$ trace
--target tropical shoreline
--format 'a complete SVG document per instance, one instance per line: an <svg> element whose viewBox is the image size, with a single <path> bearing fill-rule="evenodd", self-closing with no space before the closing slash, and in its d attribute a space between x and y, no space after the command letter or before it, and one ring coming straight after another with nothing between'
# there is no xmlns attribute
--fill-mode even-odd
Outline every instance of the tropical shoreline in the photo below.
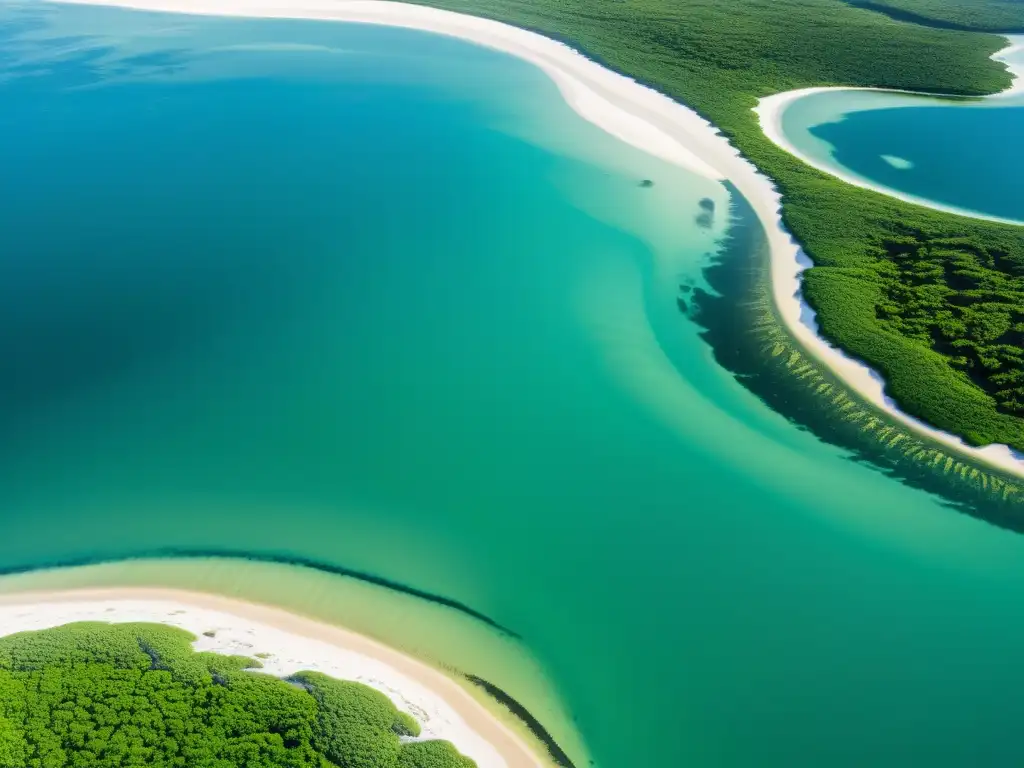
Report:
<svg viewBox="0 0 1024 768"><path fill-rule="evenodd" d="M1023 221L990 215L980 212L942 204L896 190L864 179L821 163L803 153L786 138L782 130L782 117L788 106L807 96L828 92L856 92L900 94L909 97L919 98L923 101L947 101L951 98L939 94L907 90L844 86L799 88L759 99L758 106L754 109L765 136L777 146L813 168L854 186L878 192L902 201L950 214L969 217L991 222L1019 226L1024 225ZM1008 45L990 58L1005 64L1013 79L1011 86L1001 92L981 98L986 101L1000 100L1024 94L1024 57L1019 61L1011 59L1011 55L1024 52L1024 35L1007 36Z"/></svg>
<svg viewBox="0 0 1024 768"><path fill-rule="evenodd" d="M949 213L1000 223L1020 225L1019 221L992 217L934 203L866 182L849 174L839 173L805 156L784 137L781 128L782 115L787 107L804 96L827 91L866 91L896 93L937 100L941 95L914 91L857 87L813 87L784 92L759 99L755 112L765 136L777 146L811 167L852 185L882 193L910 203ZM964 453L1017 476L1024 476L1024 456L1004 444L994 444L979 448L968 445L956 436L937 429L901 411L898 406L885 392L883 378L868 366L847 356L838 349L827 345L852 364L843 378L856 375L859 384L853 388L877 405L880 401L887 412L915 430ZM1009 44L990 58L1005 64L1013 79L1011 85L1003 91L984 98L1001 99L1024 93L1024 61L1011 61L1011 55L1024 50L1024 36L1005 36ZM824 345L829 343L819 336L814 311L801 296L802 322ZM800 257L807 268L813 263L801 252ZM862 370L854 374L853 366ZM865 373L870 377L870 381L863 378Z"/></svg>
<svg viewBox="0 0 1024 768"><path fill-rule="evenodd" d="M1009 474L1024 477L1024 460L1005 445L969 446L960 438L930 426L902 412L886 394L884 381L876 371L831 344L819 334L813 311L802 297L801 272L812 264L792 235L784 227L781 216L781 196L774 183L745 158L716 127L686 106L626 76L609 70L567 45L538 34L504 23L431 7L384 0L305 0L291 5L282 0L56 0L61 3L110 6L139 10L215 16L318 20L381 24L444 34L511 54L539 67L552 78L570 106L583 117L628 144L708 178L730 181L751 205L765 229L771 256L772 296L785 327L798 343L861 397L918 434Z"/></svg>
<svg viewBox="0 0 1024 768"><path fill-rule="evenodd" d="M838 168L831 167L802 152L785 137L782 130L782 117L789 106L805 97L820 93L835 92L887 93L901 95L919 100L924 104L946 101L941 95L918 92L858 87L815 87L789 91L760 99L756 111L765 136L777 146L811 167L853 186L887 195L898 200L945 213L1001 224L1024 226L1024 221L987 214L983 212L944 204L873 182ZM1005 91L987 98L1002 98L1009 94Z"/></svg>
<svg viewBox="0 0 1024 768"><path fill-rule="evenodd" d="M1005 98L1024 94L1024 34L1004 35L1008 41L1008 46L993 55L992 59L1005 64L1013 79L1011 86L1002 92L994 95L989 98Z"/></svg>
<svg viewBox="0 0 1024 768"><path fill-rule="evenodd" d="M258 657L263 665L262 671L282 678L302 670L318 671L340 679L354 680L383 692L402 710L415 716L422 726L422 738L449 740L481 768L538 768L545 765L515 733L488 711L456 681L428 665L360 634L272 607L216 595L175 589L123 587L58 591L28 591L0 596L0 636L82 621L159 623L183 628L196 635L195 650Z"/></svg>

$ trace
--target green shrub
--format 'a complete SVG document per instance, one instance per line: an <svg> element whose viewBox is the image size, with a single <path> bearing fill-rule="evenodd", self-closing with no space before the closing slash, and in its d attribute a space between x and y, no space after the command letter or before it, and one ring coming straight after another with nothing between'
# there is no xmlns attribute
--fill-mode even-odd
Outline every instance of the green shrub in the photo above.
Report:
<svg viewBox="0 0 1024 768"><path fill-rule="evenodd" d="M421 732L420 726L416 719L407 713L402 712L398 712L396 719L392 726L392 728L397 735L408 737L418 737Z"/></svg>
<svg viewBox="0 0 1024 768"><path fill-rule="evenodd" d="M245 657L193 652L189 633L162 625L83 623L37 632L27 632L0 638L0 768L104 768L116 766L179 766L183 768L286 767L291 768L384 768L401 765L473 766L452 750L428 746L423 754L444 754L446 763L400 763L403 751L398 732L419 732L419 725L402 713L381 693L356 683L339 681L312 672L298 675L301 687L252 670L258 663ZM417 743L414 756L424 749Z"/></svg>
<svg viewBox="0 0 1024 768"><path fill-rule="evenodd" d="M400 723L398 711L390 700L381 693L357 683L335 680L320 673L304 672L291 678L306 687L317 703L319 712L312 742L328 759L347 768L388 768L397 764L400 743L394 726Z"/></svg>
<svg viewBox="0 0 1024 768"><path fill-rule="evenodd" d="M475 762L460 754L453 745L445 741L428 741L403 744L398 763L398 768L474 768Z"/></svg>

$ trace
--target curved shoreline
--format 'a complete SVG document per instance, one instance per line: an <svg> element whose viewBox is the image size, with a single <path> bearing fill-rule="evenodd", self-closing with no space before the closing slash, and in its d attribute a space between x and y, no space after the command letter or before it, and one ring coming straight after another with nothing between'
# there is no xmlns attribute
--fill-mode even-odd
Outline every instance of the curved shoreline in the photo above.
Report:
<svg viewBox="0 0 1024 768"><path fill-rule="evenodd" d="M918 98L926 102L946 102L963 99L940 94L917 91L847 86L825 87L797 89L761 98L754 110L758 117L763 134L777 146L813 168L854 186L881 193L899 200L946 213L1015 226L1024 226L1024 220L996 216L973 210L944 204L898 190L855 175L842 169L831 167L801 152L784 134L782 128L783 114L790 105L808 96L828 92L851 92L896 94ZM1024 94L1024 55L1019 62L1011 60L1011 54L1024 54L1024 35L1007 36L1009 45L990 57L1004 64L1013 78L1011 86L1004 91L971 101L996 101Z"/></svg>
<svg viewBox="0 0 1024 768"><path fill-rule="evenodd" d="M1005 98L1024 94L1024 34L1017 33L1004 35L1008 42L1008 46L992 55L992 59L1004 64L1011 75L1013 80L1009 88L999 93L985 98ZM1020 57L1015 61L1014 54Z"/></svg>
<svg viewBox="0 0 1024 768"><path fill-rule="evenodd" d="M609 70L563 43L505 23L430 7L385 0L212 0L56 0L68 4L101 5L141 10L218 16L317 20L381 24L444 34L513 55L535 65L551 77L570 106L583 117L628 144L708 178L730 181L751 205L765 229L771 256L772 296L781 319L795 340L860 396L918 434L1010 474L1024 478L1024 460L1003 444L972 448L957 437L927 425L900 411L884 393L884 383L877 373L819 336L813 312L802 298L800 273L812 264L792 235L785 230L781 217L781 195L771 180L745 159L720 131L690 108L626 76Z"/></svg>
<svg viewBox="0 0 1024 768"><path fill-rule="evenodd" d="M915 431L976 459L1019 477L1024 477L1024 456L1004 444L992 444L979 448L967 445L961 438L933 427L903 412L885 392L885 381L878 373L862 362L848 356L819 336L815 312L798 293L797 300L801 308L800 323L818 340L812 352L824 345L836 356L836 364L844 369L836 372L860 394ZM855 186L884 194L906 202L949 213L1020 226L1024 222L982 215L949 206L944 206L866 182L851 175L838 172L805 156L784 137L781 128L782 115L788 105L807 95L829 91L864 91L901 94L940 100L943 95L916 91L857 87L815 87L789 91L761 98L754 109L765 136L777 146L813 168ZM1013 79L1010 88L984 99L1002 99L1024 93L1024 60L1017 62L1009 61L1010 55L1024 51L1024 36L1006 36L1008 45L990 57L1005 64ZM814 264L801 250L796 258L802 263L800 271ZM826 365L835 370L832 362L822 358ZM799 337L803 335L790 328Z"/></svg>
<svg viewBox="0 0 1024 768"><path fill-rule="evenodd" d="M622 141L666 161L711 179L722 179L723 175L717 168L660 127L644 119L622 105L623 89L644 88L631 79L600 66L567 45L533 32L500 22L427 6L389 0L257 0L55 0L60 4L97 5L144 11L210 16L276 19L301 19L374 24L425 31L457 38L515 56L536 66L551 78L570 107L582 117ZM694 112L693 118L704 123ZM614 99L606 98L613 91Z"/></svg>
<svg viewBox="0 0 1024 768"><path fill-rule="evenodd" d="M490 627L500 633L516 640L523 639L520 634L460 601L426 591L389 579L361 571L333 565L308 558L261 552L243 552L225 548L194 549L158 548L137 553L131 559L244 559L248 561L300 567L355 580L404 594L457 611ZM118 560L98 557L70 559L39 563L29 566L0 567L0 577L12 576L30 573L45 569L64 569L107 564Z"/></svg>
<svg viewBox="0 0 1024 768"><path fill-rule="evenodd" d="M198 636L193 646L198 650L241 655L270 654L262 660L264 672L283 678L301 670L321 671L335 678L359 681L386 694L400 710L415 714L423 729L422 737L451 741L462 753L474 759L480 768L541 768L545 765L516 734L489 712L457 682L428 665L365 636L276 608L226 597L176 589L123 587L114 589L79 589L63 591L28 591L0 596L0 636L81 621L160 623L183 628Z"/></svg>
<svg viewBox="0 0 1024 768"><path fill-rule="evenodd" d="M758 115L763 133L777 146L809 166L853 186L880 193L898 200L945 213L1006 225L1024 226L1024 220L1002 217L938 202L871 181L840 168L830 166L802 152L782 132L782 116L789 106L805 97L825 92L852 92L887 93L919 98L923 102L940 102L949 100L939 95L908 91L879 89L863 87L815 87L790 91L760 99L755 111ZM1002 92L986 98L1004 97L1007 92Z"/></svg>

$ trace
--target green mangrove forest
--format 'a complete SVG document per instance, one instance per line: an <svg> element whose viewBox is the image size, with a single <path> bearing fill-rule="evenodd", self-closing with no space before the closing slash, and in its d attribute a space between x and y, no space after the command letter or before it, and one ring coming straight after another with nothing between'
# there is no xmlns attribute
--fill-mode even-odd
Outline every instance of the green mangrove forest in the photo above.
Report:
<svg viewBox="0 0 1024 768"><path fill-rule="evenodd" d="M998 32L1024 32L1024 0L849 0L853 5L880 11L895 19L935 27L968 31L976 30Z"/></svg>
<svg viewBox="0 0 1024 768"><path fill-rule="evenodd" d="M771 143L763 134L752 110L760 97L797 88L817 86L876 86L974 97L1005 89L1012 81L1002 65L989 58L1006 44L1001 36L949 27L1024 27L1024 2L963 3L950 0L883 0L880 11L837 0L422 0L426 4L502 20L567 42L601 63L631 76L688 105L713 122L783 192L783 220L815 263L805 274L805 297L818 313L822 335L879 371L888 382L888 392L906 412L977 445L999 442L1024 450L1024 375L1021 371L1024 323L1024 229L930 210L852 186L811 168ZM910 13L922 24L904 21Z"/></svg>
<svg viewBox="0 0 1024 768"><path fill-rule="evenodd" d="M36 632L25 632L0 638L0 765L4 768L96 768L120 766L211 768L280 766L290 768L473 768L476 764L445 741L410 741L402 737L418 736L421 728L410 715L398 711L386 696L366 686L304 671L286 680L256 672L261 663L254 659L192 650L193 636L184 630L157 624L78 623Z"/></svg>

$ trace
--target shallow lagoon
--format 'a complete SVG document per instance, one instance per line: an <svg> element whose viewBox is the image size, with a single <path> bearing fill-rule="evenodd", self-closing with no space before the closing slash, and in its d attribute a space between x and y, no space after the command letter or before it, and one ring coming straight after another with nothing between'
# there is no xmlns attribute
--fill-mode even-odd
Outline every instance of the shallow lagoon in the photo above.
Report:
<svg viewBox="0 0 1024 768"><path fill-rule="evenodd" d="M781 132L798 153L819 167L856 182L907 197L919 203L971 215L1024 222L1024 148L1019 137L1024 134L1024 93L981 99L951 101L899 93L832 89L802 96L785 107L781 119Z"/></svg>
<svg viewBox="0 0 1024 768"><path fill-rule="evenodd" d="M79 580L160 581L234 592L324 615L494 681L539 715L582 766L588 750L599 766L1014 764L1024 752L1019 741L1024 540L961 515L821 443L764 406L715 363L697 325L676 308L680 285L697 285L728 226L726 189L623 146L573 115L541 72L508 57L431 35L374 27L148 16L109 10L2 5L0 153L0 351L9 364L0 393L4 440L0 444L1 566L8 568L159 551L224 551L301 558L366 572L463 603L521 637L517 641L459 613L382 591L352 595L349 581L298 568L214 561L125 567ZM701 214L705 197L716 202L711 225Z"/></svg>

